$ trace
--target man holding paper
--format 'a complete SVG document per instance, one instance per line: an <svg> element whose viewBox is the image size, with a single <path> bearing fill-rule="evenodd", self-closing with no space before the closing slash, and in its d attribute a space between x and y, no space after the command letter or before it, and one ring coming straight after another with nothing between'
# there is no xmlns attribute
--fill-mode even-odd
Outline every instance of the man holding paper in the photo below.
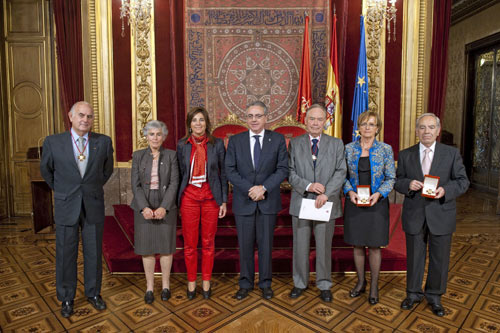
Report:
<svg viewBox="0 0 500 333"><path fill-rule="evenodd" d="M456 228L456 198L468 190L469 182L461 156L456 148L444 145L436 141L441 131L439 118L431 113L426 113L417 118L416 133L421 142L399 153L395 190L405 195L402 218L403 228L406 234L407 258L407 296L401 305L402 309L409 310L425 296L435 315L444 316L444 310L441 304L441 295L446 292L447 277L452 235ZM424 292L421 288L425 266L427 243L429 247L429 260L428 273ZM433 189L428 192L422 193L423 188ZM434 191L434 195L427 194Z"/></svg>
<svg viewBox="0 0 500 333"><path fill-rule="evenodd" d="M341 140L322 133L325 125L327 113L325 107L319 104L314 104L306 112L305 123L308 133L292 139L289 144L289 182L293 188L289 212L292 216L293 238L293 275L294 287L291 291L290 298L298 298L307 287L309 278L309 250L311 230L314 229L316 248L316 284L320 291L320 298L326 302L332 302L332 294L330 290L332 285L331 276L331 248L334 231L335 219L342 215L341 205L339 195L346 176L346 166L344 154L344 146ZM321 215L320 211L329 202L333 207L328 211L322 211L330 214L328 221L319 221L315 219L300 219L301 210L308 210L306 213L315 214L309 210L317 210L317 216ZM307 199L314 200L314 207L308 209L304 206Z"/></svg>

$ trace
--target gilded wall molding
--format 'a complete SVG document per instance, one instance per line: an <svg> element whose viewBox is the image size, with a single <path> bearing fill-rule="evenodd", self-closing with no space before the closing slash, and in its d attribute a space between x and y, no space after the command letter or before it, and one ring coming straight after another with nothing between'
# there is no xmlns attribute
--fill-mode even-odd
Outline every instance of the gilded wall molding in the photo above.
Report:
<svg viewBox="0 0 500 333"><path fill-rule="evenodd" d="M154 30L154 4L152 4L151 15L143 19L136 19L136 25L131 24L131 56L132 62L131 66L132 80L132 109L133 131L133 151L147 147L147 141L142 131L147 122L157 118L156 97L155 41Z"/></svg>
<svg viewBox="0 0 500 333"><path fill-rule="evenodd" d="M84 86L84 99L90 103L94 110L94 120L93 131L108 135L113 139L113 145L115 141L114 118L113 58L112 37L111 0L102 1L96 0L81 0L82 11L82 43Z"/></svg>
<svg viewBox="0 0 500 333"><path fill-rule="evenodd" d="M365 19L365 25L367 65L369 93L369 110L379 113L380 117L384 122L385 80L385 68L386 46L386 22L384 14L386 10L386 2L374 0L363 0L363 12ZM379 132L378 139L383 141L383 135L384 131Z"/></svg>
<svg viewBox="0 0 500 333"><path fill-rule="evenodd" d="M416 120L421 114L425 113L425 102L427 101L431 45L433 0L417 0L413 1L405 1L404 6L402 67L401 84L401 91L400 140L399 145L401 150L413 145L418 142L415 131L416 125Z"/></svg>

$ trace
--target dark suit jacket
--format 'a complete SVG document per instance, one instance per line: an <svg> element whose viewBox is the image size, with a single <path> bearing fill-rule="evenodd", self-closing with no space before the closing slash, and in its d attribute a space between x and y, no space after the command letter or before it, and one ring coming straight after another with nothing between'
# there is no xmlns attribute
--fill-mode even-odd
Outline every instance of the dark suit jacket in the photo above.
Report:
<svg viewBox="0 0 500 333"><path fill-rule="evenodd" d="M113 172L113 151L111 139L107 136L93 132L89 134L89 158L83 180L80 174L74 154L71 135L70 131L49 136L44 140L42 156L40 164L41 175L54 192L55 223L62 225L72 225L77 224L83 201L85 209L88 223L104 223L104 194L103 187Z"/></svg>
<svg viewBox="0 0 500 333"><path fill-rule="evenodd" d="M134 196L130 206L134 210L139 212L143 209L150 206L148 200L150 188L152 166L153 160L150 148L134 151L132 161L131 180L131 184ZM162 201L160 205L168 212L177 208L176 201L177 192L179 181L179 174L176 154L174 151L161 147L158 166L159 188L161 192Z"/></svg>
<svg viewBox="0 0 500 333"><path fill-rule="evenodd" d="M432 199L421 196L421 192L409 191L409 185L412 180L424 181L418 144L404 150L399 153L397 172L397 179L395 185L397 191L405 195L402 218L404 232L411 234L419 234L425 221L431 233L435 235L452 234L456 228L456 198L468 190L469 182L459 151L455 148L437 142L429 174L440 177L439 184L445 191L445 196L440 199Z"/></svg>
<svg viewBox="0 0 500 333"><path fill-rule="evenodd" d="M210 188L215 200L219 206L223 203L227 203L228 185L224 166L225 152L224 144L222 140L217 137L214 144L207 142L207 177ZM191 143L186 141L188 139L182 139L178 142L177 149L177 155L181 176L181 180L178 198L178 205L180 206L182 195L189 181L190 176L191 162L190 160L192 147Z"/></svg>
<svg viewBox="0 0 500 333"><path fill-rule="evenodd" d="M310 183L317 182L325 186L325 194L333 204L330 219L334 219L342 216L342 211L340 201L340 191L345 180L347 170L344 153L344 146L341 140L322 133L319 145L318 159L314 168L311 152L311 143L309 134L305 134L291 139L289 143L289 182L293 189L291 199L289 211L290 215L299 216L302 199L305 198L315 199L316 195L305 190Z"/></svg>
<svg viewBox="0 0 500 333"><path fill-rule="evenodd" d="M232 210L237 215L250 215L254 213L258 207L263 214L277 214L281 209L280 184L288 175L288 158L285 140L283 135L269 130L265 130L259 164L257 170L254 169L250 150L250 143L249 132L247 131L230 137L226 154L225 163L225 167L228 180L233 184L233 197ZM267 189L266 198L263 200L255 202L248 197L248 190L255 185L263 185Z"/></svg>

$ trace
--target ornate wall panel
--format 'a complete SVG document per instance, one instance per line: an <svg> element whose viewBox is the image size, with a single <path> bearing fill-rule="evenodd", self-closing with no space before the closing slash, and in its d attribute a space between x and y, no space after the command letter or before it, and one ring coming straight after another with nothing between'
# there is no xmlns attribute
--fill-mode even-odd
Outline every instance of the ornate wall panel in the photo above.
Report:
<svg viewBox="0 0 500 333"><path fill-rule="evenodd" d="M400 143L399 148L404 149L416 143L417 141L415 130L416 120L418 116L425 112L424 108L426 99L428 84L428 75L430 62L432 25L432 16L433 0L417 0L415 1L407 1L404 10L403 41L403 55L401 79L401 89L402 93L401 104L400 133Z"/></svg>
<svg viewBox="0 0 500 333"><path fill-rule="evenodd" d="M133 151L147 147L147 141L142 132L142 130L149 120L157 119L156 108L156 89L155 50L154 23L154 4L151 11L151 16L141 20L137 20L137 24L135 27L131 25L132 77L132 103Z"/></svg>
<svg viewBox="0 0 500 333"><path fill-rule="evenodd" d="M35 1L8 1L4 2L3 18L6 23L5 37L2 42L6 58L5 59L5 83L7 106L5 113L8 120L8 141L10 142L8 155L10 172L9 181L12 186L13 206L13 215L29 214L31 210L31 193L26 156L28 148L37 146L42 138L51 133L53 129L52 92L52 76L50 44L48 12L48 2L41 0Z"/></svg>

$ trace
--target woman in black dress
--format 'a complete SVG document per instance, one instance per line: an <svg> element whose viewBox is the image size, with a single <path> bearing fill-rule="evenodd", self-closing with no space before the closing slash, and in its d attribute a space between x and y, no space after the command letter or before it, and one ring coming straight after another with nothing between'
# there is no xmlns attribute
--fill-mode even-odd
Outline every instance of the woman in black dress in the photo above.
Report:
<svg viewBox="0 0 500 333"><path fill-rule="evenodd" d="M378 279L381 262L381 246L386 246L389 241L389 202L387 197L393 188L395 181L395 168L392 147L387 144L378 141L374 138L382 128L382 123L377 112L367 111L360 115L357 122L360 135L359 139L346 145L346 155L348 170L348 175L344 185L344 193L346 197L344 211L344 238L345 242L354 246L353 252L355 265L358 277L357 285L350 291L350 297L357 297L366 290L365 270L365 247L369 247L369 260L371 276L369 303L373 305L378 303ZM357 192L357 185L370 185L369 207L357 207L359 198Z"/></svg>

